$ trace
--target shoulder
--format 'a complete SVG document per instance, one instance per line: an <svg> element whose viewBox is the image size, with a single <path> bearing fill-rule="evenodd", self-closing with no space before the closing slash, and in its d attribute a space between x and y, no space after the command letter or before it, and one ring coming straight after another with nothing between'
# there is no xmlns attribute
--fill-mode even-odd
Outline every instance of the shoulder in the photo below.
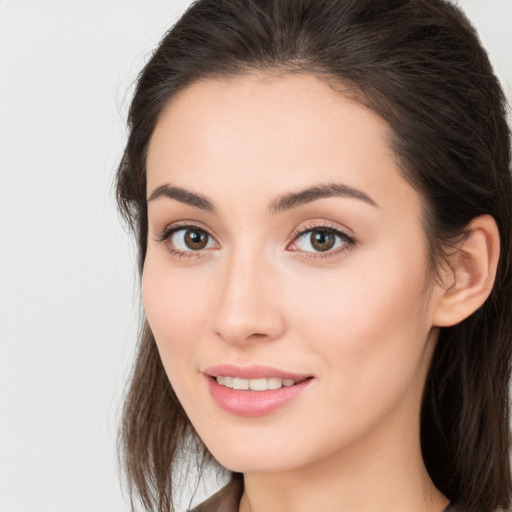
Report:
<svg viewBox="0 0 512 512"><path fill-rule="evenodd" d="M188 512L238 512L240 500L243 493L243 483L241 479L233 479L233 480L211 497L190 511Z"/></svg>

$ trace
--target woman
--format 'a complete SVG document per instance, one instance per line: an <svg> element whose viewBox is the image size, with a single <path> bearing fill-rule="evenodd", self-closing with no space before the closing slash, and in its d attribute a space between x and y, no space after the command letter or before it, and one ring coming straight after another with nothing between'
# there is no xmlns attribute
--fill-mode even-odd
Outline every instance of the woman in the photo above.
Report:
<svg viewBox="0 0 512 512"><path fill-rule="evenodd" d="M170 30L140 75L130 112L130 135L118 175L118 200L137 237L145 314L137 359L125 407L121 441L132 499L155 511L172 511L173 474L184 453L197 451L199 467L211 457L233 473L233 482L197 510L284 511L490 511L510 506L508 401L511 336L511 206L510 149L503 94L473 30L459 10L444 0L199 0Z"/></svg>

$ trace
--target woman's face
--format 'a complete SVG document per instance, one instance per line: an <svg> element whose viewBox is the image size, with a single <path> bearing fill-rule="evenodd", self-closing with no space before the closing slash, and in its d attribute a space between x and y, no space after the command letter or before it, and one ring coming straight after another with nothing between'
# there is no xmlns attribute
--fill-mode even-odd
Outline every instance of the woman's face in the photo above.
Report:
<svg viewBox="0 0 512 512"><path fill-rule="evenodd" d="M380 450L407 449L417 439L421 394L438 332L432 322L439 292L427 270L420 195L403 179L387 140L388 127L375 113L333 91L328 85L309 75L249 75L232 79L199 81L180 92L164 111L152 137L147 160L149 236L143 275L143 304L168 377L193 426L215 457L229 469L242 472L284 471L339 460L368 448L374 458Z"/></svg>

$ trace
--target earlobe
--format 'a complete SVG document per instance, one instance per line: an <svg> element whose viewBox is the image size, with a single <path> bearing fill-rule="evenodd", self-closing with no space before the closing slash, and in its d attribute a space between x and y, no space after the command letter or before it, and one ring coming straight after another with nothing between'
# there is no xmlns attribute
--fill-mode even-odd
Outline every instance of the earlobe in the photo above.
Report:
<svg viewBox="0 0 512 512"><path fill-rule="evenodd" d="M435 326L442 327L452 326L462 321L473 313L483 304L490 294L495 281L500 249L499 231L494 218L489 215L483 215L473 219L469 227L469 234L455 253L449 257L449 267L445 273L434 315L433 322Z"/></svg>

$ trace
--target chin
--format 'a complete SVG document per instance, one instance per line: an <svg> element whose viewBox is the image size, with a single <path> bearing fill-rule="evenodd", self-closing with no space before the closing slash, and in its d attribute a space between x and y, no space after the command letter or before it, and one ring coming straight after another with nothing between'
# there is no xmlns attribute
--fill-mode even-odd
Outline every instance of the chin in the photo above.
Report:
<svg viewBox="0 0 512 512"><path fill-rule="evenodd" d="M289 471L301 465L298 461L291 461L281 456L279 461L269 455L260 453L258 454L242 453L221 453L218 457L214 455L217 461L224 467L233 472L248 474L265 473L277 473Z"/></svg>
<svg viewBox="0 0 512 512"><path fill-rule="evenodd" d="M302 442L296 443L288 436L277 438L276 436L270 441L271 436L261 434L255 438L242 441L234 436L228 435L220 439L214 439L210 436L203 440L209 451L220 464L227 469L234 472L247 474L252 473L277 473L290 471L310 464L323 451L323 447L318 447L315 455L314 448L309 445L311 449L306 451Z"/></svg>
<svg viewBox="0 0 512 512"><path fill-rule="evenodd" d="M300 465L300 461L296 460L299 450L285 441L281 440L268 441L269 435L260 435L255 438L242 440L240 436L226 434L221 436L213 435L211 431L206 433L201 439L209 451L220 464L227 469L234 472L245 473L278 472L290 470L296 465Z"/></svg>

